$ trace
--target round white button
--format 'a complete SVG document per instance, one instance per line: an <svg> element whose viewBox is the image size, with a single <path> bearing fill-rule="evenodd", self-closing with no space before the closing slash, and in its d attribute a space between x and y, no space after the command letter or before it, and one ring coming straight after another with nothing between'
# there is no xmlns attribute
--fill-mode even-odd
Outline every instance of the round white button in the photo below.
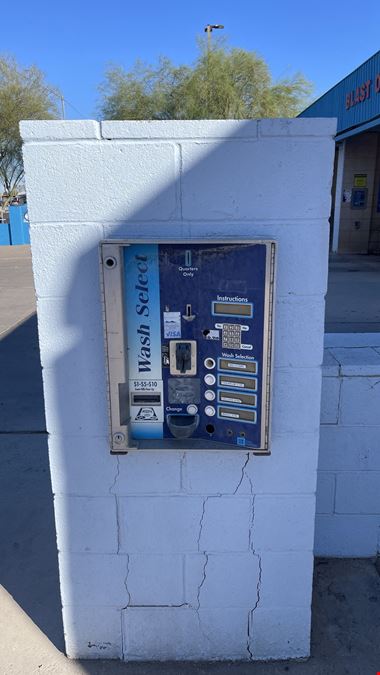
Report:
<svg viewBox="0 0 380 675"><path fill-rule="evenodd" d="M215 384L216 380L215 376L213 374L209 373L210 374L206 374L204 378L205 383L209 386L211 386Z"/></svg>
<svg viewBox="0 0 380 675"><path fill-rule="evenodd" d="M214 400L215 398L215 392L212 390L206 390L204 394L205 398L210 401Z"/></svg>
<svg viewBox="0 0 380 675"><path fill-rule="evenodd" d="M198 412L198 408L196 405L192 404L191 404L187 406L187 413L190 415L194 415Z"/></svg>
<svg viewBox="0 0 380 675"><path fill-rule="evenodd" d="M216 412L214 407L212 406L206 406L205 409L205 413L206 415L211 417L215 415Z"/></svg>
<svg viewBox="0 0 380 675"><path fill-rule="evenodd" d="M216 363L214 359L210 357L208 357L204 360L204 364L207 369L212 369L215 367Z"/></svg>

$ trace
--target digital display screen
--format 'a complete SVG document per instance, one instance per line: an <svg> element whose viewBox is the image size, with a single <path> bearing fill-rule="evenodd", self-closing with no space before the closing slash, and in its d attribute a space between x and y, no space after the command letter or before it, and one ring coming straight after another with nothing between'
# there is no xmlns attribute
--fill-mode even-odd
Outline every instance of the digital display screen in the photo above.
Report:
<svg viewBox="0 0 380 675"><path fill-rule="evenodd" d="M241 303L233 303L213 302L213 314L216 315L227 316L231 316L252 317L252 304L250 303L245 304Z"/></svg>

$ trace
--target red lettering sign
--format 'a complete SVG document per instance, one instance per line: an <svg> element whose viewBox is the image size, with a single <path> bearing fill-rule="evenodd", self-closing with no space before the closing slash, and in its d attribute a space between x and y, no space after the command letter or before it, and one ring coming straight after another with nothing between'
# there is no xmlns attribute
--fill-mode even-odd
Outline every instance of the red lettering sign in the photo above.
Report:
<svg viewBox="0 0 380 675"><path fill-rule="evenodd" d="M349 93L346 94L346 108L347 110L356 105L365 101L365 100L370 98L371 88L371 80L369 79L361 85L357 87ZM380 74L377 74L375 82L375 89L376 93L380 93Z"/></svg>

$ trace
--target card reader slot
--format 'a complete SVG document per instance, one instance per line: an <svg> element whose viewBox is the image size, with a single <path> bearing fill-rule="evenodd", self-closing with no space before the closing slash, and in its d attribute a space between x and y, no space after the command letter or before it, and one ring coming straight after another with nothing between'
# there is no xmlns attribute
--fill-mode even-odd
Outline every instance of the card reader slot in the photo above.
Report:
<svg viewBox="0 0 380 675"><path fill-rule="evenodd" d="M161 393L139 392L131 392L131 406L142 406L146 405L155 406L161 406Z"/></svg>

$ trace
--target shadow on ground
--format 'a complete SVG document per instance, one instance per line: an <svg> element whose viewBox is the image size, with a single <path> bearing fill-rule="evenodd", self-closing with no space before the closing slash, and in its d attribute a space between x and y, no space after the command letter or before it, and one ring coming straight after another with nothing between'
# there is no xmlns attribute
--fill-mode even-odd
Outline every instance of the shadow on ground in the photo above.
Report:
<svg viewBox="0 0 380 675"><path fill-rule="evenodd" d="M64 649L54 517L45 427L41 369L39 357L36 316L34 315L6 335L0 342L0 546L0 583L33 621L59 649ZM20 635L20 648L23 641Z"/></svg>

